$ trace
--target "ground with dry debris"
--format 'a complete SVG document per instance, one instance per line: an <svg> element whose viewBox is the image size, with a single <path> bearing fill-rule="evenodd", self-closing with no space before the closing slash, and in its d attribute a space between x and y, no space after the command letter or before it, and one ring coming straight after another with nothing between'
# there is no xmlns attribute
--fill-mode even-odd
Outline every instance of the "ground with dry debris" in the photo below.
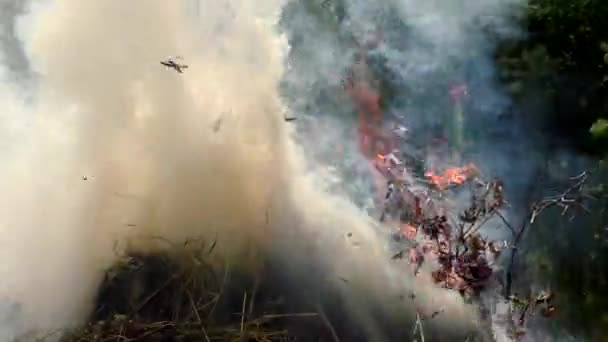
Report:
<svg viewBox="0 0 608 342"><path fill-rule="evenodd" d="M218 270L205 262L202 252L180 250L154 255L129 255L107 272L106 277L100 289L95 311L86 327L68 334L64 341L269 341L318 340L328 333L316 312L286 313L283 298L275 292L272 286L255 281L253 277L232 274L228 269Z"/></svg>

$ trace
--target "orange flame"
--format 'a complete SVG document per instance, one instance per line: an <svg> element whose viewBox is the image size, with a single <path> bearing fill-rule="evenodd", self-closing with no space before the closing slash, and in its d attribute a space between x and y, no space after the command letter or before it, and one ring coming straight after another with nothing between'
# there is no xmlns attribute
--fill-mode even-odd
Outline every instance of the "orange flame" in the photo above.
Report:
<svg viewBox="0 0 608 342"><path fill-rule="evenodd" d="M468 180L477 170L474 164L469 164L462 167L451 167L447 169L441 174L436 174L431 171L425 172L425 177L429 178L430 182L435 186L440 189L445 189L452 185L458 185L462 184Z"/></svg>
<svg viewBox="0 0 608 342"><path fill-rule="evenodd" d="M405 237L410 240L415 240L418 230L416 226L406 223L405 223L401 225L400 230L401 234Z"/></svg>

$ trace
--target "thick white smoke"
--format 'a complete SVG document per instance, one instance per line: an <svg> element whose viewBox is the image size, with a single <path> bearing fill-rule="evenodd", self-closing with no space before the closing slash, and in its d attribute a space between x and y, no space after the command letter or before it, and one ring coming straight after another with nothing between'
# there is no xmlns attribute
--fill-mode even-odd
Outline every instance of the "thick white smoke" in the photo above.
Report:
<svg viewBox="0 0 608 342"><path fill-rule="evenodd" d="M272 28L282 5L280 0L248 1L212 1L108 0L102 1L56 0L30 3L26 14L14 23L31 73L37 75L35 85L24 90L18 71L11 66L9 53L3 54L1 96L3 161L0 176L3 203L0 207L0 305L2 341L31 332L39 334L84 321L104 269L116 259L116 242L119 249L129 241L142 251L157 247L142 237L155 235L177 240L200 235L219 235L218 251L226 258L242 259L257 248L270 246L276 237L284 244L314 244L329 273L336 271L349 278L352 287L366 293L395 314L412 315L393 298L404 289L419 288L418 297L433 310L440 304L452 326L469 323L475 315L456 295L432 287L427 277L412 278L388 265L381 241L374 232L373 223L344 199L319 191L314 176L305 172L304 159L286 127L277 91L282 74L284 43ZM181 55L189 66L183 75L164 68L158 62L169 55ZM343 292L345 297L373 333L373 319L366 316L366 308L356 301L356 292ZM343 239L345 231L351 231L362 246L357 249ZM292 235L304 237L305 241L290 241Z"/></svg>

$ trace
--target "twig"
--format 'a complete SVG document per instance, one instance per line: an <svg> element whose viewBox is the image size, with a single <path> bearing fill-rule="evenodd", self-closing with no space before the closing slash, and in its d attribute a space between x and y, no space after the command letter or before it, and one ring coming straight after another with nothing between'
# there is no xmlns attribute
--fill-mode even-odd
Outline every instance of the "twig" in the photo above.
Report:
<svg viewBox="0 0 608 342"><path fill-rule="evenodd" d="M216 235L212 244L210 247L208 252L207 255L210 255L213 251L217 244L217 241L218 237L216 232Z"/></svg>
<svg viewBox="0 0 608 342"><path fill-rule="evenodd" d="M487 216L485 217L484 217L483 221L476 225L474 224L465 232L463 237L465 240L481 229L491 218L491 216Z"/></svg>
<svg viewBox="0 0 608 342"><path fill-rule="evenodd" d="M123 337L122 335L124 328L125 327L121 324L120 328L120 332L119 333L116 337L116 341L118 341ZM126 340L130 340L129 339L125 337Z"/></svg>
<svg viewBox="0 0 608 342"><path fill-rule="evenodd" d="M417 313L417 320L420 330L420 334L421 342L425 342L425 337L422 324L419 313Z"/></svg>
<svg viewBox="0 0 608 342"><path fill-rule="evenodd" d="M259 271L255 273L254 285L251 294L250 301L249 299L248 315L250 318L253 313L256 297L260 284L260 278Z"/></svg>
<svg viewBox="0 0 608 342"><path fill-rule="evenodd" d="M146 297L142 303L140 303L135 310L135 312L138 312L144 307L155 297L162 291L172 282L176 279L178 278L178 274L174 272L171 277L164 282L160 287L147 297Z"/></svg>
<svg viewBox="0 0 608 342"><path fill-rule="evenodd" d="M214 301L213 306L210 311L208 315L209 318L213 317L213 313L214 313L217 307L218 303L220 299L223 294L225 286L226 285L229 272L229 268L230 268L228 263L226 263L224 271L224 275L220 289L215 300Z"/></svg>
<svg viewBox="0 0 608 342"><path fill-rule="evenodd" d="M113 335L109 336L106 338L102 340L102 342L107 341L109 341L113 339L116 341L121 341L121 340L126 342L130 342L132 340L119 334L116 335Z"/></svg>
<svg viewBox="0 0 608 342"><path fill-rule="evenodd" d="M421 342L425 342L425 337L422 325L420 314L417 310L416 313L416 321L413 333L413 338L415 339L416 334L418 331L419 330L420 331L419 334L421 341Z"/></svg>
<svg viewBox="0 0 608 342"><path fill-rule="evenodd" d="M515 229L502 214L499 210L495 210L494 212L503 222L506 226L511 232L514 238L517 234L517 233Z"/></svg>
<svg viewBox="0 0 608 342"><path fill-rule="evenodd" d="M539 205L534 208L530 219L530 224L533 224L538 215L548 208L552 206L559 206L563 207L562 216L568 210L571 205L577 205L588 211L583 205L578 203L577 198L569 198L575 192L581 192L583 186L588 178L588 173L585 171L577 176L569 178L572 180L576 180L576 183L571 186L562 193L556 196L550 197L545 199L541 201Z"/></svg>
<svg viewBox="0 0 608 342"><path fill-rule="evenodd" d="M518 245L526 230L530 223L530 219L533 214L533 206L531 206L529 213L525 215L514 239L514 242L511 244L514 248L512 250L508 264L506 268L506 272L505 287L504 298L509 298L511 294L512 283L513 275L513 271L516 255L518 251ZM542 177L544 171L540 171L538 177L539 181L535 183L537 187L530 187L530 197L532 200L535 196L534 193L541 191Z"/></svg>
<svg viewBox="0 0 608 342"><path fill-rule="evenodd" d="M126 340L130 341L135 340L140 340L147 336L151 335L165 328L173 326L175 324L168 322L166 323L148 331L142 334L135 339L130 339L126 338Z"/></svg>
<svg viewBox="0 0 608 342"><path fill-rule="evenodd" d="M318 303L317 308L321 317L321 318L329 330L331 334L334 341L335 342L340 342L340 340L338 336L336 331L328 318L325 314L323 309L321 305L319 304Z"/></svg>
<svg viewBox="0 0 608 342"><path fill-rule="evenodd" d="M245 314L247 295L246 291L244 294L242 307L241 324L241 332L240 330L241 336L241 340L245 339L244 338L244 334L243 336L244 330Z"/></svg>
<svg viewBox="0 0 608 342"><path fill-rule="evenodd" d="M299 317L311 317L320 315L317 313L295 313L293 314L272 314L264 315L260 318L263 319L271 319L280 318Z"/></svg>
<svg viewBox="0 0 608 342"><path fill-rule="evenodd" d="M187 293L193 311L197 319L197 320L201 327L201 330L203 333L207 342L211 342L202 321L191 294L188 290Z"/></svg>

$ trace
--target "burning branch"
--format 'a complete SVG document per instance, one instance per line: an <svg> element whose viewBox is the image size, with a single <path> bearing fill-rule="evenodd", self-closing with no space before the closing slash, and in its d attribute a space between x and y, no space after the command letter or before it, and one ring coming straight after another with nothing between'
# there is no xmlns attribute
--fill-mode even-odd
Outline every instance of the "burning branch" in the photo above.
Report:
<svg viewBox="0 0 608 342"><path fill-rule="evenodd" d="M534 298L521 299L511 294L514 265L519 245L528 229L544 210L553 207L562 208L562 216L576 208L589 212L584 203L586 196L584 192L585 185L589 178L589 172L584 172L571 179L572 184L560 194L544 198L532 205L519 226L513 225L502 212L507 202L504 198L503 183L497 179L487 182L481 179L473 164L460 168L450 168L441 174L426 172L427 184L431 191L414 193L406 183L390 187L387 197L384 212L391 212L391 208L401 211L400 218L401 223L399 234L400 238L413 245L392 256L392 260L407 259L416 276L424 262L432 261L437 266L431 273L433 281L444 288L458 291L466 299L475 299L484 289L490 279L495 273L496 262L501 256L503 249L511 249L506 268L506 276L504 296L518 313L519 318L514 321L521 334L527 316L539 307L543 317L551 317L555 311L555 306L551 302L553 294L543 293ZM440 202L451 189L469 183L471 190L470 205L455 218L451 218L441 206ZM512 237L512 243L489 241L480 234L481 228L495 216ZM414 329L414 335L420 328L420 314L416 314L418 320ZM535 183L540 191L540 181ZM439 198L432 198L435 193Z"/></svg>
<svg viewBox="0 0 608 342"><path fill-rule="evenodd" d="M458 217L460 222L454 222L444 215L438 206L434 205L431 198L421 198L421 194L414 196L413 206L409 215L402 215L401 236L416 244L407 250L409 262L412 266L416 275L425 260L433 260L438 264L439 268L432 273L433 280L445 288L459 291L463 296L475 296L481 291L484 285L493 273L491 266L487 259L487 254L492 254L496 257L501 253L498 243L487 241L477 232L504 204L501 181L495 180L489 183L484 183L476 179L470 206ZM469 175L464 176L464 168L454 169L454 173L446 172L452 183L465 182L471 179ZM403 258L405 250L393 256L393 260ZM443 185L442 180L435 178L435 184ZM466 170L476 170L473 165ZM421 202L426 204L423 209ZM440 186L438 188L448 190Z"/></svg>

